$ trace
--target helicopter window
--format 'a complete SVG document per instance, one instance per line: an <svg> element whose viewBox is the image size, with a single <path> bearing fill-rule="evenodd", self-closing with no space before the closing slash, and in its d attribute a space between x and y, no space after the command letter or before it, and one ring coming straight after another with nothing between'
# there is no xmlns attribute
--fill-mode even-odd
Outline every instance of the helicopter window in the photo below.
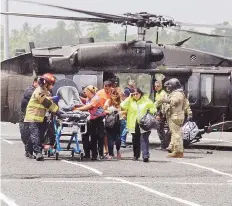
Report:
<svg viewBox="0 0 232 206"><path fill-rule="evenodd" d="M214 91L214 105L217 106L227 106L228 104L228 92L229 84L228 77L226 76L216 76L215 74Z"/></svg>
<svg viewBox="0 0 232 206"><path fill-rule="evenodd" d="M78 88L79 91L82 91L84 87L89 86L87 85L92 85L97 87L97 76L95 75L74 75L73 80L76 84Z"/></svg>
<svg viewBox="0 0 232 206"><path fill-rule="evenodd" d="M150 96L151 90L151 75L147 74L143 74L125 73L116 74L119 79L120 84L119 86L122 91L124 91L125 87L126 87L128 86L128 82L130 79L135 81L135 82L136 87L139 87L145 94L149 94Z"/></svg>
<svg viewBox="0 0 232 206"><path fill-rule="evenodd" d="M206 75L201 75L201 102L203 106L205 106L211 103L212 99L212 93L213 79L213 75L208 75L208 74Z"/></svg>
<svg viewBox="0 0 232 206"><path fill-rule="evenodd" d="M198 92L198 87L199 83L198 85L199 80L197 76L193 75L189 78L188 83L188 96L187 94L190 104L195 104L197 102Z"/></svg>

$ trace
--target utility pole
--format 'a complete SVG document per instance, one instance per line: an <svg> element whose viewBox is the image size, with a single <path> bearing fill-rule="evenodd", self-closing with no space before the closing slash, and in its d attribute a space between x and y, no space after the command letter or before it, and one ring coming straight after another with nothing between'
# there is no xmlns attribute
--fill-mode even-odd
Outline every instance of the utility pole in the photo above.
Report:
<svg viewBox="0 0 232 206"><path fill-rule="evenodd" d="M5 15L5 19L4 32L4 59L8 59L9 57L9 20L8 15ZM5 0L5 12L8 12L8 0Z"/></svg>

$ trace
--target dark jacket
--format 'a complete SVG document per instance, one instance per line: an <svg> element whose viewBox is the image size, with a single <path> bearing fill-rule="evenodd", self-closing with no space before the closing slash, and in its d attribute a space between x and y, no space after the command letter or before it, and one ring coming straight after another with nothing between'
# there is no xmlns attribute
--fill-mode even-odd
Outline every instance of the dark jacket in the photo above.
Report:
<svg viewBox="0 0 232 206"><path fill-rule="evenodd" d="M21 110L24 114L26 111L26 109L29 101L35 89L36 88L32 85L31 85L27 87L23 95L23 97L21 101Z"/></svg>

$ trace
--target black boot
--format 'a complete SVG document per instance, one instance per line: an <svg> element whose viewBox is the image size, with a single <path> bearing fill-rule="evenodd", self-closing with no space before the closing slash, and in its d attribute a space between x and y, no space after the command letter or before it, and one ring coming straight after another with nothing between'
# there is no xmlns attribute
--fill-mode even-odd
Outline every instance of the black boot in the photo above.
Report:
<svg viewBox="0 0 232 206"><path fill-rule="evenodd" d="M145 158L144 157L143 162L149 162L149 158Z"/></svg>

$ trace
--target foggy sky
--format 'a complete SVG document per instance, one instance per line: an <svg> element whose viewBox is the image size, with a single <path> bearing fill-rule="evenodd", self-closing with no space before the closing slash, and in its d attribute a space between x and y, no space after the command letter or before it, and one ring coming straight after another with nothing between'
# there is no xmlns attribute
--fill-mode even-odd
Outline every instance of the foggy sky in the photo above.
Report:
<svg viewBox="0 0 232 206"><path fill-rule="evenodd" d="M222 0L218 1L214 0L36 0L36 1L75 8L108 13L113 14L122 14L128 12L140 12L144 11L157 14L165 15L173 17L175 21L187 22L188 23L215 24L220 23L224 21L228 21L232 22L232 0ZM63 15L72 16L87 16L78 13L55 9L43 6L39 6L20 2L13 2L9 1L9 12L16 12L33 13L42 14ZM15 17L11 16L9 19L9 25L10 29L16 29L21 28L23 23L27 22L31 25L34 26L41 24L45 27L55 27L57 20L43 19L23 17ZM5 0L1 0L1 10L5 12L4 4ZM120 26L114 26L113 29L116 30L120 30L123 28ZM1 23L4 24L4 17L5 16L1 15Z"/></svg>

